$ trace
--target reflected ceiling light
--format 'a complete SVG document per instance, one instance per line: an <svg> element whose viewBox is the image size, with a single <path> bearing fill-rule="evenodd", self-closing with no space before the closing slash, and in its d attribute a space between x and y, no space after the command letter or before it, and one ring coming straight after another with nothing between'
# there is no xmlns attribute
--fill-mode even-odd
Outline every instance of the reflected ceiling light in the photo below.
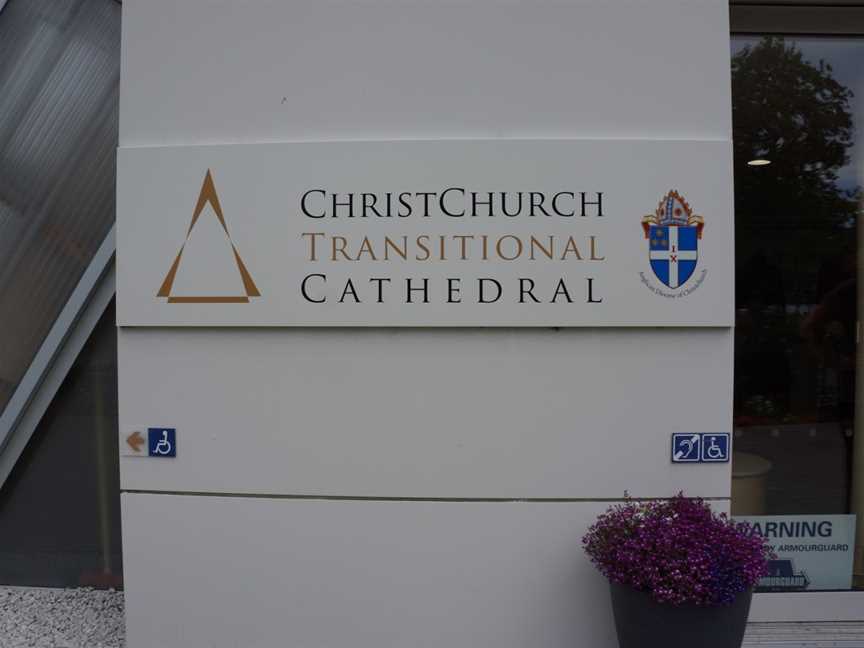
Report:
<svg viewBox="0 0 864 648"><path fill-rule="evenodd" d="M772 163L767 159L754 159L747 162L748 166L766 166Z"/></svg>

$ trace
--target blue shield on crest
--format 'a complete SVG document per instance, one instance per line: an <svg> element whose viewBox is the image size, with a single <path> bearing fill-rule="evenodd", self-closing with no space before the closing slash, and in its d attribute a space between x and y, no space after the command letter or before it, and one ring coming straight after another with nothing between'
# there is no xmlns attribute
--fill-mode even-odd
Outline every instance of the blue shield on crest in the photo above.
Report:
<svg viewBox="0 0 864 648"><path fill-rule="evenodd" d="M676 289L688 281L695 271L698 258L698 226L667 224L669 225L651 225L648 232L650 265L655 275L663 284L672 289Z"/></svg>

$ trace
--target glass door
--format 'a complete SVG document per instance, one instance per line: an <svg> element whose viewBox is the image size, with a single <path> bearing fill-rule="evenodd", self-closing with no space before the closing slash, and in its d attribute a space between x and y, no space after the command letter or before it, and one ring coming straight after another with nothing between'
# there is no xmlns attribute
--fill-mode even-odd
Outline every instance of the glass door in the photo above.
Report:
<svg viewBox="0 0 864 648"><path fill-rule="evenodd" d="M864 148L864 39L853 35L751 33L733 35L731 43L735 180L736 257L735 432L731 506L733 515L755 524L776 549L770 576L762 581L754 610L757 620L836 620L860 618L864 598L864 556L861 526L864 522L864 387L857 370L862 366L859 274L864 271L864 226L861 222Z"/></svg>

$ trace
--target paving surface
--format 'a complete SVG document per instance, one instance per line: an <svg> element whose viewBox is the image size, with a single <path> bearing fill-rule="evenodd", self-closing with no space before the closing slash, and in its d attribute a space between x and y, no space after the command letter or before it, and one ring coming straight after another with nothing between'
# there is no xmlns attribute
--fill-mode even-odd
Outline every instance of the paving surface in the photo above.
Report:
<svg viewBox="0 0 864 648"><path fill-rule="evenodd" d="M125 645L124 601L122 592L80 589L27 588L19 587L0 587L0 648L121 648Z"/></svg>
<svg viewBox="0 0 864 648"><path fill-rule="evenodd" d="M122 592L81 589L67 589L0 587L0 648L123 648L125 644L124 613L124 600ZM749 625L743 648L864 648L864 619L860 622L830 623L757 623Z"/></svg>
<svg viewBox="0 0 864 648"><path fill-rule="evenodd" d="M749 625L743 646L747 648L864 648L864 620L860 622L801 623L755 623ZM864 619L864 608L862 609L862 619Z"/></svg>

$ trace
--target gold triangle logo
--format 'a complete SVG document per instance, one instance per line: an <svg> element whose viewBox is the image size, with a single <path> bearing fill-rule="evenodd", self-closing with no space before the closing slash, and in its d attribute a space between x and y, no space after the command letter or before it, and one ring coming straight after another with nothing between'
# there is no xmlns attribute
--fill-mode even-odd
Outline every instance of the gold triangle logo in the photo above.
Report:
<svg viewBox="0 0 864 648"><path fill-rule="evenodd" d="M157 297L166 298L168 303L248 303L251 297L259 297L260 294L229 233L212 177L209 168L206 173L185 239L175 259L157 293ZM226 235L233 251L234 259L244 287L245 295L211 296L178 296L172 295L172 289L177 271L180 265L184 249L204 207L210 205Z"/></svg>

